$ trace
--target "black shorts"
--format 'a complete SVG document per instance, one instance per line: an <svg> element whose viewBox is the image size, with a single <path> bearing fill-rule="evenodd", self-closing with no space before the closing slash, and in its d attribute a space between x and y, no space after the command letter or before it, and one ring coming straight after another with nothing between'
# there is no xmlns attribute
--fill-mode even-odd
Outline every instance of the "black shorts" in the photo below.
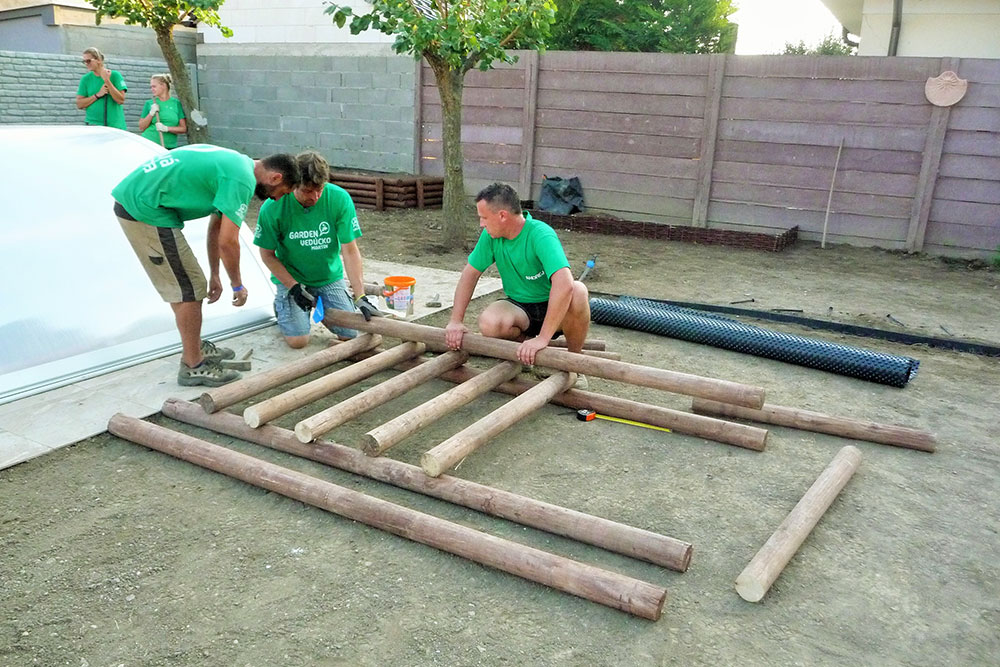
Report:
<svg viewBox="0 0 1000 667"><path fill-rule="evenodd" d="M505 300L517 306L524 311L528 318L529 322L529 327L522 333L527 337L533 337L539 334L546 315L548 305L548 301L533 303L524 303L505 297ZM561 335L563 331L559 330L553 336L553 339Z"/></svg>

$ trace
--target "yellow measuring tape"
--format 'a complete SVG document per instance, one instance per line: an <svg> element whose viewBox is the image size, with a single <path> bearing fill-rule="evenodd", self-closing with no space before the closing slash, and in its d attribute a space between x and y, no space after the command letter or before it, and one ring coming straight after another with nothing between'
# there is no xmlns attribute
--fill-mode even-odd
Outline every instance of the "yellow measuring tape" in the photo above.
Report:
<svg viewBox="0 0 1000 667"><path fill-rule="evenodd" d="M646 428L667 432L671 432L670 429L632 420L604 415L599 414L593 411L582 409L577 412L578 419L582 421L590 421L595 418Z"/></svg>

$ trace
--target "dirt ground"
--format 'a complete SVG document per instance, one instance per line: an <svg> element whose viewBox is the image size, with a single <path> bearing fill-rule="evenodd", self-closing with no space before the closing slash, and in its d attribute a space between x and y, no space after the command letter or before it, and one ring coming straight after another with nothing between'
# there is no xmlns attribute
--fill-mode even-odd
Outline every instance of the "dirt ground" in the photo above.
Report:
<svg viewBox="0 0 1000 667"><path fill-rule="evenodd" d="M624 360L764 386L770 403L928 429L940 439L934 455L774 426L761 454L692 437L603 421L580 423L564 408L549 405L465 460L455 475L693 542L692 567L681 574L165 419L154 421L333 482L501 536L664 586L670 594L659 622L642 620L338 517L104 434L0 473L0 665L666 665L983 665L1000 656L1000 359L763 323L772 328L919 358L920 374L902 390L778 362L630 331L594 325L591 336L605 340ZM778 254L559 231L577 274L591 255L599 255L590 290L721 304L753 297L752 307L802 309L803 315L920 333L1000 343L1000 273L921 256L803 243ZM746 603L734 591L735 578L839 449L855 443L864 453L860 469L760 604ZM465 254L440 251L433 213L364 214L364 256L458 270ZM388 453L407 462L507 399L492 394L408 439ZM435 381L329 434L343 444L451 385ZM686 409L689 399L593 378L590 389ZM390 376L386 372L315 405L322 408ZM278 420L286 428L317 409L311 406ZM473 303L472 316L493 297ZM446 312L429 321L444 325Z"/></svg>

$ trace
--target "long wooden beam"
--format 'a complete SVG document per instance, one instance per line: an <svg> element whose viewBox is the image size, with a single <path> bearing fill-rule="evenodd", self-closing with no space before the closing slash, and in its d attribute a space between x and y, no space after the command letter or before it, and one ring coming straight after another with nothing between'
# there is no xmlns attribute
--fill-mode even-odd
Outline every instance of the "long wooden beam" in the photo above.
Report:
<svg viewBox="0 0 1000 667"><path fill-rule="evenodd" d="M424 382L465 363L469 357L468 353L460 351L453 351L445 353L400 374L373 387L334 405L297 423L294 430L296 435L301 442L309 442L338 426L407 392Z"/></svg>
<svg viewBox="0 0 1000 667"><path fill-rule="evenodd" d="M373 348L381 343L382 337L378 335L364 334L349 341L337 344L300 359L207 391L201 395L199 401L207 412L215 412L263 392L309 374L355 355L359 352Z"/></svg>
<svg viewBox="0 0 1000 667"><path fill-rule="evenodd" d="M935 451L935 439L932 434L918 429L835 416L794 408L768 404L757 410L696 398L692 404L693 412L704 415L739 418L757 422L783 426L922 451L930 453Z"/></svg>
<svg viewBox="0 0 1000 667"><path fill-rule="evenodd" d="M345 517L512 574L648 619L656 620L660 617L667 592L661 587L513 542L320 480L292 470L118 413L109 420L109 431L120 437L206 468Z"/></svg>
<svg viewBox="0 0 1000 667"><path fill-rule="evenodd" d="M322 463L350 472L492 515L682 572L686 570L691 560L692 544L673 538L462 479L446 475L430 479L416 466L384 457L371 459L353 448L322 440L309 444L300 443L291 431L272 425L266 425L256 429L250 428L238 416L223 412L211 415L195 409L194 404L176 399L167 399L162 409L164 415L170 418Z"/></svg>
<svg viewBox="0 0 1000 667"><path fill-rule="evenodd" d="M736 581L736 590L743 599L752 602L761 600L800 546L853 475L860 463L862 453L856 447L848 445L841 449L738 577Z"/></svg>
<svg viewBox="0 0 1000 667"><path fill-rule="evenodd" d="M418 430L490 391L499 384L510 380L520 372L521 365L510 361L501 361L490 369L475 376L428 401L402 414L366 433L361 446L364 452L370 456L377 456Z"/></svg>
<svg viewBox="0 0 1000 667"><path fill-rule="evenodd" d="M423 454L420 461L422 470L431 477L436 477L455 465L471 453L482 446L490 439L545 405L556 395L563 392L575 382L577 374L560 372L551 376Z"/></svg>
<svg viewBox="0 0 1000 667"><path fill-rule="evenodd" d="M569 372L575 372L648 387L760 409L764 402L764 390L759 387L623 362L573 353L557 348L548 347L537 352L536 364ZM382 318L373 318L368 322L359 314L331 309L326 311L325 322L334 325L348 327L392 337L438 345L445 343L445 329ZM518 342L485 337L477 334L467 333L463 338L462 349L473 354L517 361Z"/></svg>
<svg viewBox="0 0 1000 667"><path fill-rule="evenodd" d="M426 347L421 343L406 342L369 358L333 372L254 405L247 407L243 413L246 423L253 427L259 426L318 399L340 390L405 360L423 353Z"/></svg>

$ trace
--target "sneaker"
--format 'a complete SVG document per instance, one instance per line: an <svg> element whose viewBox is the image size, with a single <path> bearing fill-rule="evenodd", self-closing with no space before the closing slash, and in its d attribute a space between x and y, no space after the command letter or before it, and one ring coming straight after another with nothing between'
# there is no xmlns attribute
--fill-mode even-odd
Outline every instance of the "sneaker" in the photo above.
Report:
<svg viewBox="0 0 1000 667"><path fill-rule="evenodd" d="M217 387L239 379L242 375L235 370L224 369L218 361L206 358L202 363L192 369L181 361L178 373L178 384L182 386L204 386Z"/></svg>
<svg viewBox="0 0 1000 667"><path fill-rule="evenodd" d="M217 346L213 343L207 340L201 340L201 353L205 359L217 361L235 359L235 351L229 348Z"/></svg>
<svg viewBox="0 0 1000 667"><path fill-rule="evenodd" d="M589 382L587 378L584 374L577 374L577 378L575 383L572 388L579 390L584 390L584 391L589 389Z"/></svg>

